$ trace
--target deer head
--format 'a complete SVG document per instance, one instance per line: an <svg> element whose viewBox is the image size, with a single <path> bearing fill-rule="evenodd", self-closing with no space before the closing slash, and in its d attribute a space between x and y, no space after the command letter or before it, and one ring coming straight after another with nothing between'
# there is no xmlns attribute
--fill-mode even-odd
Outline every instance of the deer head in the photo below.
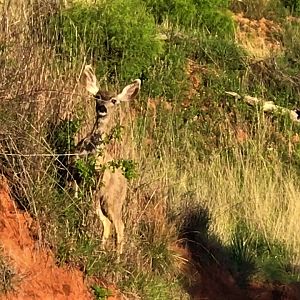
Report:
<svg viewBox="0 0 300 300"><path fill-rule="evenodd" d="M141 86L141 80L139 79L134 80L131 84L127 85L122 91L122 92L116 95L110 92L100 90L98 86L97 79L95 75L94 71L90 65L86 65L84 71L85 86L87 91L93 95L96 101L96 107L97 121L105 118L109 115L111 110L122 102L127 102L135 98L139 91Z"/></svg>
<svg viewBox="0 0 300 300"><path fill-rule="evenodd" d="M86 151L91 152L95 151L102 141L102 136L104 133L108 133L113 126L113 119L112 117L114 109L122 102L127 102L133 99L138 93L140 89L141 85L141 80L137 79L123 89L121 93L117 94L112 93L108 91L103 91L99 89L97 79L95 75L94 71L91 65L86 65L83 74L84 84L87 91L92 94L96 102L96 120L93 128L91 134L87 137L81 140L76 147L78 151L83 151L83 149Z"/></svg>

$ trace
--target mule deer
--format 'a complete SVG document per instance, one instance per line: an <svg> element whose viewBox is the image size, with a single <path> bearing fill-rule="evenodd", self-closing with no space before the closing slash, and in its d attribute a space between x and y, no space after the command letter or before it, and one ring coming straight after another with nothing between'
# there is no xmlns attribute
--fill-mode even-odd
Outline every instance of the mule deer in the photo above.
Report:
<svg viewBox="0 0 300 300"><path fill-rule="evenodd" d="M121 93L114 95L106 91L100 91L95 74L91 66L87 65L84 70L83 74L85 81L85 86L88 92L93 95L96 101L96 120L91 133L77 144L76 149L76 153L84 153L94 155L96 162L95 170L98 171L96 188L92 192L96 207L96 213L99 217L103 225L103 229L102 244L105 246L110 235L112 223L115 227L118 253L122 253L124 240L124 224L122 216L122 211L127 192L127 181L120 168L113 171L108 168L102 169L103 165L113 160L113 159L105 149L103 141L103 135L109 133L114 124L114 112L117 105L124 101L130 101L138 94L141 84L141 80L137 79L123 89Z"/></svg>

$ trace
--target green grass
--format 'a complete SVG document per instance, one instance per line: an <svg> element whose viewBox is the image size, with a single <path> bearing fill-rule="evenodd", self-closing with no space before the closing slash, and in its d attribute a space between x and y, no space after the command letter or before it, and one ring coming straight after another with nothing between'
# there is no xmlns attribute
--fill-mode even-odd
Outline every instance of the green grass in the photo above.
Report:
<svg viewBox="0 0 300 300"><path fill-rule="evenodd" d="M232 240L229 249L234 268L238 275L238 281L241 286L246 286L250 280L265 280L271 282L276 282L287 283L299 280L299 275L293 272L290 266L290 253L283 245L275 240L271 241L267 239L265 235L255 228L251 229L246 224L238 223L232 235Z"/></svg>
<svg viewBox="0 0 300 300"><path fill-rule="evenodd" d="M108 298L109 296L113 296L112 295L111 291L107 289L97 285L93 285L92 287L95 297L96 300L104 300Z"/></svg>
<svg viewBox="0 0 300 300"><path fill-rule="evenodd" d="M75 63L81 56L83 51L87 57L93 57L97 66L97 72L100 77L106 76L113 82L128 80L139 77L151 67L163 52L163 43L157 37L157 32L153 16L149 14L141 1L133 1L129 2L122 0L112 1L108 1L98 2L92 5L84 2L79 2L68 9L58 12L48 20L50 28L49 39L52 46L57 47L58 53L62 59L68 58ZM58 38L53 41L51 39L54 34ZM134 54L143 53L143 55L132 55ZM143 23L143 27L138 25Z"/></svg>

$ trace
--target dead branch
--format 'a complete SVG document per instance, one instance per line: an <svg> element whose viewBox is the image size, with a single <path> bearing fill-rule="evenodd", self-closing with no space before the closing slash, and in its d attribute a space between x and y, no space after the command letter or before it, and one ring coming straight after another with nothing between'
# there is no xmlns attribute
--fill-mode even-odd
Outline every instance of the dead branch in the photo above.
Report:
<svg viewBox="0 0 300 300"><path fill-rule="evenodd" d="M242 96L235 92L224 92L227 94L236 98L237 99L242 100L247 104L251 106L260 106L264 112L269 112L284 115L289 115L290 119L295 122L300 122L300 110L296 109L297 110L292 110L277 105L272 101L267 101L263 99L246 95L247 96Z"/></svg>

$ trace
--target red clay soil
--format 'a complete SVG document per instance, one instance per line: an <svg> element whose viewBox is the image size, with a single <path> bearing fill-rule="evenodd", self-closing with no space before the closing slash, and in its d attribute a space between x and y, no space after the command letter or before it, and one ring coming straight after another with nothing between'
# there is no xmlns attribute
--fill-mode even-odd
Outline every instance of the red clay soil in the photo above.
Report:
<svg viewBox="0 0 300 300"><path fill-rule="evenodd" d="M56 266L54 260L53 256L49 250L45 249L38 249L30 234L29 229L33 222L28 213L20 212L15 206L9 195L9 190L6 184L1 179L0 184L0 244L3 250L3 254L9 259L9 264L13 266L18 278L16 282L15 290L1 297L0 299L14 300L18 299L22 300L31 299L53 299L57 300L62 299L93 299L93 298L87 287L82 273L75 269L70 269Z"/></svg>

